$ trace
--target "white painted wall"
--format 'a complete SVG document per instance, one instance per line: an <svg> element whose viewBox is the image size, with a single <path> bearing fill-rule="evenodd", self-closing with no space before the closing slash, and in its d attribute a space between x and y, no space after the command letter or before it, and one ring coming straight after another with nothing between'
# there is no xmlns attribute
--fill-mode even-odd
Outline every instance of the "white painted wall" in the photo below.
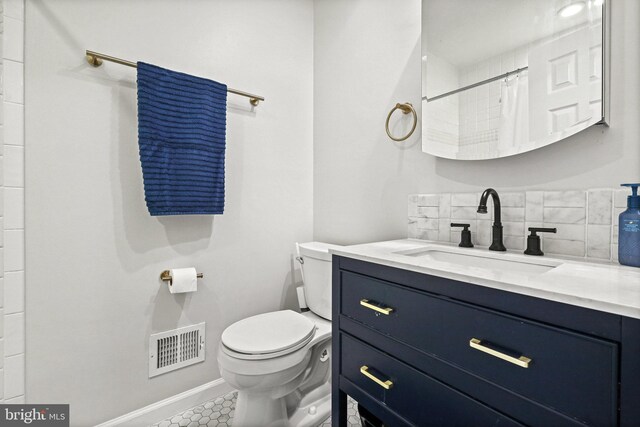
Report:
<svg viewBox="0 0 640 427"><path fill-rule="evenodd" d="M384 121L388 112L396 102L408 101L420 106L420 0L324 0L315 2L314 61L314 235L317 240L332 240L343 244L406 237L406 202L408 193L478 191L490 186L499 191L615 187L622 182L640 181L640 27L640 3L636 0L612 0L612 40L611 111L610 128L594 127L559 143L528 153L502 159L482 161L458 161L435 158L420 151L420 128L405 144L395 144L385 136Z"/></svg>
<svg viewBox="0 0 640 427"><path fill-rule="evenodd" d="M226 325L249 315L293 305L294 243L312 238L312 160L313 10L312 1L284 0L153 1L53 0L28 0L26 10L26 134L27 312L27 386L29 402L70 403L72 425L93 425L220 377L216 360L217 341ZM85 48L132 60L141 60L228 83L232 87L266 96L266 101L252 111L246 98L230 95L228 105L226 210L223 216L151 218L145 208L137 146L135 69L108 63L95 70L84 62ZM206 362L148 380L147 375L148 334L202 321L208 322ZM172 296L157 277L164 268L194 265L204 276L195 295Z"/></svg>
<svg viewBox="0 0 640 427"><path fill-rule="evenodd" d="M314 238L344 244L406 236L406 202L408 193L416 193L427 180L430 159L421 151L419 126L412 137L403 143L395 143L387 137L384 126L387 114L397 102L412 102L420 116L421 83L420 42L420 2L412 0L322 0L314 2ZM396 112L391 125L395 135L406 133L410 118Z"/></svg>

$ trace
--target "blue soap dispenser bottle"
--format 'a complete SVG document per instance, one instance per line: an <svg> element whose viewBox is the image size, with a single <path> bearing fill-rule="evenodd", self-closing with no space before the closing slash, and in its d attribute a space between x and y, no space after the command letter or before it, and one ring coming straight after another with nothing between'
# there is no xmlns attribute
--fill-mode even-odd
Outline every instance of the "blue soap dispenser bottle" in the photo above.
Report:
<svg viewBox="0 0 640 427"><path fill-rule="evenodd" d="M620 264L637 267L640 267L640 195L638 195L638 187L640 183L633 184L620 184L623 186L632 188L632 195L628 196L627 203L627 209L619 215L619 232L618 259Z"/></svg>

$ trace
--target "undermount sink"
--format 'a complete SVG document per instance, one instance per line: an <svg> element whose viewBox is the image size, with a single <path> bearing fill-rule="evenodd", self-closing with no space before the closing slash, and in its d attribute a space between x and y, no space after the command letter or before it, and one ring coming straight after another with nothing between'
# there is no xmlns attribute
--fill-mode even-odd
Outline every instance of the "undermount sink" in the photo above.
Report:
<svg viewBox="0 0 640 427"><path fill-rule="evenodd" d="M453 264L459 264L464 266L509 272L515 272L530 275L544 274L561 264L553 261L508 259L500 259L483 252L463 253L432 248L422 248L415 250L399 252L399 254L412 257L420 257L439 262L443 262Z"/></svg>

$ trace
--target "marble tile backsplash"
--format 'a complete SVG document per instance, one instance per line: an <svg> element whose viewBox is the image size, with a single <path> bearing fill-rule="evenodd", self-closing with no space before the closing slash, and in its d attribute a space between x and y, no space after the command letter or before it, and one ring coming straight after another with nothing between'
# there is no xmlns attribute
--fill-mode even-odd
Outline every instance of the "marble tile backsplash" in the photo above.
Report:
<svg viewBox="0 0 640 427"><path fill-rule="evenodd" d="M529 227L557 227L557 234L545 233L541 235L543 251L547 254L580 257L592 259L617 261L618 227L618 215L626 209L626 201L630 189L591 189L586 190L508 192L500 193L504 243L508 250L524 251ZM479 247L488 247L491 242L491 227L493 219L493 201L488 202L488 214L476 213L481 193L441 193L436 194L413 194L408 197L408 237L427 240L456 243L460 242L460 229L452 229L450 224L454 222L471 224L472 242Z"/></svg>

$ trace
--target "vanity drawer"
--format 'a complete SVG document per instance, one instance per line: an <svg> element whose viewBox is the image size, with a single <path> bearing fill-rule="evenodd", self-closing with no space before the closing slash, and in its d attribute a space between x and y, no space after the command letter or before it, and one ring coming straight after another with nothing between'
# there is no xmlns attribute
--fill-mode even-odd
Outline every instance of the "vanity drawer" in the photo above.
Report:
<svg viewBox="0 0 640 427"><path fill-rule="evenodd" d="M403 415L406 419L419 426L520 426L523 425L439 381L434 379L354 338L341 333L341 375L392 410Z"/></svg>
<svg viewBox="0 0 640 427"><path fill-rule="evenodd" d="M341 313L382 333L491 382L590 425L615 425L617 421L618 348L616 344L603 340L435 296L355 273L341 271Z"/></svg>

